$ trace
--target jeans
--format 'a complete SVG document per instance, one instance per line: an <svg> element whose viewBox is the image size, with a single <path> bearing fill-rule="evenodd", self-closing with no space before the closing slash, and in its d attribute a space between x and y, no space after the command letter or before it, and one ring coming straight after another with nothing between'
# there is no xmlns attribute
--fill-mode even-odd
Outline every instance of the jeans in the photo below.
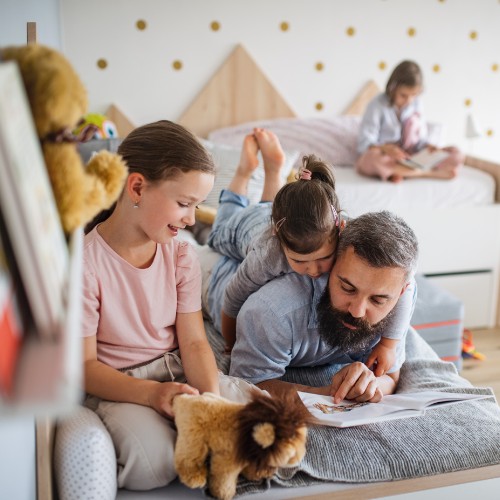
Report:
<svg viewBox="0 0 500 500"><path fill-rule="evenodd" d="M270 227L272 202L261 202L257 204L250 205L247 197L228 190L223 190L220 195L218 211L209 236L207 244L220 254L241 262L247 254L253 239L261 234Z"/></svg>

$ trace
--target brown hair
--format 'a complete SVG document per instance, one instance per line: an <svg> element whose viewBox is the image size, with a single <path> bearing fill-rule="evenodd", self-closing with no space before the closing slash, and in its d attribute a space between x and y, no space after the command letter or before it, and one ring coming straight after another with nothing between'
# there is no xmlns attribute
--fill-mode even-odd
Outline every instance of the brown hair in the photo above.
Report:
<svg viewBox="0 0 500 500"><path fill-rule="evenodd" d="M167 120L161 120L134 129L123 141L118 148L118 152L127 164L129 174L136 172L141 174L150 182L158 182L174 178L180 174L192 171L197 171L215 175L215 166L211 156L193 134L182 126ZM85 228L85 233L89 232L99 223L105 220L110 216L117 203L99 213Z"/></svg>
<svg viewBox="0 0 500 500"><path fill-rule="evenodd" d="M418 64L409 60L405 60L397 65L392 72L387 83L385 92L391 103L393 105L395 93L398 87L402 86L411 87L422 87L423 83L423 76L420 68Z"/></svg>
<svg viewBox="0 0 500 500"><path fill-rule="evenodd" d="M281 245L296 253L305 254L318 250L329 239L336 238L339 234L340 222L339 218L340 210L338 198L335 191L335 180L332 166L324 162L314 155L303 156L303 165L300 171L308 170L311 174L310 180L301 179L283 186L277 194L273 203L272 212L272 218L274 231Z"/></svg>

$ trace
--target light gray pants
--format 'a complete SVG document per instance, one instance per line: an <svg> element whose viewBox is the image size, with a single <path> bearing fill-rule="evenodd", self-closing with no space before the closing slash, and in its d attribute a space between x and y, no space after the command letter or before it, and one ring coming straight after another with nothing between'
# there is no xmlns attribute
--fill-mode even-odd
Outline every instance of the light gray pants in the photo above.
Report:
<svg viewBox="0 0 500 500"><path fill-rule="evenodd" d="M177 475L174 466L174 448L176 437L174 422L162 416L151 408L136 404L111 402L92 396L86 396L85 405L97 413L110 433L114 445L117 458L117 479L118 487L133 490L147 490L163 486L171 482ZM137 378L168 382L172 381L185 383L186 381L178 350L166 354L144 365L124 370L126 374ZM220 374L219 381L221 396L236 402L248 402L251 389L259 389L243 380Z"/></svg>

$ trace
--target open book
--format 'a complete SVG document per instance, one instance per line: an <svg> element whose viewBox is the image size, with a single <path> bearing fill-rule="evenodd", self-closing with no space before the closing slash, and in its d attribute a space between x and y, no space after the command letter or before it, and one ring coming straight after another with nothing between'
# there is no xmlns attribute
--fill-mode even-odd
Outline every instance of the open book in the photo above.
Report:
<svg viewBox="0 0 500 500"><path fill-rule="evenodd" d="M451 154L443 150L439 150L431 151L426 148L413 155L409 158L404 160L400 160L399 163L403 165L408 167L417 169L430 170L450 155Z"/></svg>
<svg viewBox="0 0 500 500"><path fill-rule="evenodd" d="M317 424L338 427L349 427L397 419L424 415L427 410L450 404L493 397L489 395L468 394L433 391L422 391L424 392L395 394L386 396L378 403L361 403L345 400L337 404L333 403L332 397L302 392L297 393Z"/></svg>

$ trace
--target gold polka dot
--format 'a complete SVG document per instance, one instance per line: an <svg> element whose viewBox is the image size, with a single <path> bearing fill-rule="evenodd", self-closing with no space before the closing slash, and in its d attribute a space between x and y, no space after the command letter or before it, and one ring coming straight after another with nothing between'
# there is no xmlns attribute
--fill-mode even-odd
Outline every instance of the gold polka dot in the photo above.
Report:
<svg viewBox="0 0 500 500"><path fill-rule="evenodd" d="M384 61L380 61L378 64L378 68L381 70L385 70L387 66L385 62Z"/></svg>
<svg viewBox="0 0 500 500"><path fill-rule="evenodd" d="M464 102L464 104L466 107L470 107L472 103L471 99L467 98L466 98Z"/></svg>
<svg viewBox="0 0 500 500"><path fill-rule="evenodd" d="M317 62L315 66L315 69L318 71L322 71L324 68L324 64L321 62Z"/></svg>
<svg viewBox="0 0 500 500"><path fill-rule="evenodd" d="M107 61L106 60L101 58L101 59L98 60L97 63L98 68L103 69L105 69L108 65Z"/></svg>
<svg viewBox="0 0 500 500"><path fill-rule="evenodd" d="M492 137L494 135L494 131L492 129L488 129L486 132L486 134L488 137Z"/></svg>
<svg viewBox="0 0 500 500"><path fill-rule="evenodd" d="M407 32L408 36L413 37L416 35L416 29L412 27L408 28Z"/></svg>
<svg viewBox="0 0 500 500"><path fill-rule="evenodd" d="M473 40L477 39L478 35L479 34L475 31L471 31L469 35L469 37Z"/></svg>
<svg viewBox="0 0 500 500"><path fill-rule="evenodd" d="M319 111L323 110L324 106L323 103L319 102L318 101L315 105L315 109Z"/></svg>
<svg viewBox="0 0 500 500"><path fill-rule="evenodd" d="M213 21L212 23L211 21L210 27L212 31L219 31L221 27L220 23L217 21Z"/></svg>
<svg viewBox="0 0 500 500"><path fill-rule="evenodd" d="M495 63L491 66L492 71L494 71L494 72L498 71L499 67L499 65Z"/></svg>
<svg viewBox="0 0 500 500"><path fill-rule="evenodd" d="M432 67L433 72L437 73L441 71L440 65L436 64Z"/></svg>
<svg viewBox="0 0 500 500"><path fill-rule="evenodd" d="M178 60L175 60L172 64L173 69L176 70L181 70L183 66L183 65L182 61Z"/></svg>
<svg viewBox="0 0 500 500"><path fill-rule="evenodd" d="M280 27L281 31L285 31L284 32L288 31L290 27L288 22L287 22L283 21L285 22L281 22Z"/></svg>
<svg viewBox="0 0 500 500"><path fill-rule="evenodd" d="M146 21L142 20L138 20L136 23L136 26L138 30L145 30L147 26Z"/></svg>
<svg viewBox="0 0 500 500"><path fill-rule="evenodd" d="M355 28L353 27L348 27L346 30L346 34L349 36L354 36L355 34Z"/></svg>

